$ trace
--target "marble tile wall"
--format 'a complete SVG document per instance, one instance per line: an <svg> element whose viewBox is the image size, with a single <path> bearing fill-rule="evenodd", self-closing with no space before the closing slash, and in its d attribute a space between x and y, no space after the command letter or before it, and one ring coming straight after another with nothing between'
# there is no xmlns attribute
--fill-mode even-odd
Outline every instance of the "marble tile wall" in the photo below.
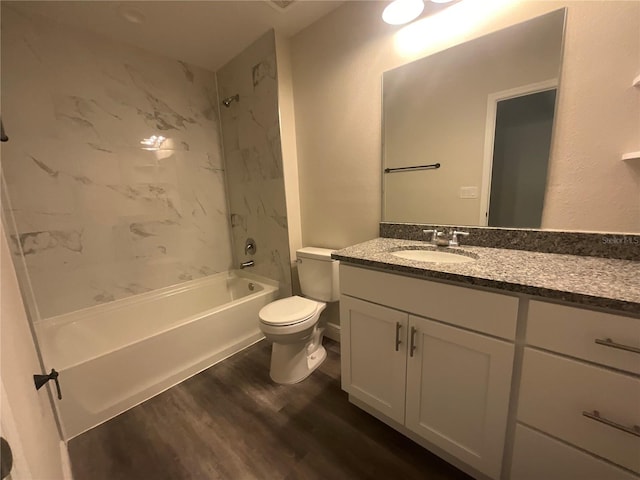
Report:
<svg viewBox="0 0 640 480"><path fill-rule="evenodd" d="M231 238L226 196L214 73L34 16L25 16L17 8L2 6L2 119L10 141L2 144L2 169L10 202L2 205L15 220L15 229L7 228L15 255L23 251L26 268L39 314L30 313L37 320L226 270L232 266ZM167 137L158 149L145 150L140 141L155 134Z"/></svg>
<svg viewBox="0 0 640 480"><path fill-rule="evenodd" d="M250 270L281 282L281 296L291 296L291 269L279 119L275 43L275 33L269 31L217 72L220 99L238 95L240 100L232 102L228 108L221 107L222 132L234 249L234 258L237 264L253 258L256 265ZM245 255L244 246L247 238L254 238L258 247L255 256Z"/></svg>

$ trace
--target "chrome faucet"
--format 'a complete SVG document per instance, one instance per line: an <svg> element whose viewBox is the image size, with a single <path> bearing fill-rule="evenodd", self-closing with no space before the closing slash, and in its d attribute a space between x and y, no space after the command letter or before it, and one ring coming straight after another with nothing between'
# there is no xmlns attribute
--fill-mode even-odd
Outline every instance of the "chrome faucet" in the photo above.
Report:
<svg viewBox="0 0 640 480"><path fill-rule="evenodd" d="M440 231L436 228L437 229L433 229L423 230L424 235L431 234L430 243L434 245L443 247L450 246L450 247L459 246L458 236L467 236L470 234L468 232L458 231L453 230L450 240L447 236L445 231Z"/></svg>
<svg viewBox="0 0 640 480"><path fill-rule="evenodd" d="M243 269L249 267L253 267L255 263L254 260L247 260L249 261L242 262L240 266L240 269Z"/></svg>
<svg viewBox="0 0 640 480"><path fill-rule="evenodd" d="M436 229L429 229L421 231L426 235L431 233L431 239L428 241L436 246L436 241L437 237L443 232L440 232Z"/></svg>
<svg viewBox="0 0 640 480"><path fill-rule="evenodd" d="M436 228L437 229L423 230L424 235L431 234L431 239L429 240L431 244L438 246L449 246L449 240L445 236L445 231L440 231Z"/></svg>
<svg viewBox="0 0 640 480"><path fill-rule="evenodd" d="M449 246L459 246L458 236L469 236L469 232L457 231L453 231L451 240L449 242Z"/></svg>
<svg viewBox="0 0 640 480"><path fill-rule="evenodd" d="M445 247L450 246L450 240L447 238L445 230L441 232L437 232L436 235L435 242L431 242L433 243L437 246L441 247Z"/></svg>

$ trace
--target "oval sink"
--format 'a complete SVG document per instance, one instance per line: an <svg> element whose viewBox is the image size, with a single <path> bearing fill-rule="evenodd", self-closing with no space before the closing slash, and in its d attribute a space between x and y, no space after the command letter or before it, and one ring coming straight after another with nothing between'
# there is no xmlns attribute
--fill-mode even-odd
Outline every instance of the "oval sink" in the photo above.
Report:
<svg viewBox="0 0 640 480"><path fill-rule="evenodd" d="M409 260L436 263L464 263L476 261L476 258L461 254L448 251L428 250L411 249L409 250L403 250L392 252L392 255Z"/></svg>

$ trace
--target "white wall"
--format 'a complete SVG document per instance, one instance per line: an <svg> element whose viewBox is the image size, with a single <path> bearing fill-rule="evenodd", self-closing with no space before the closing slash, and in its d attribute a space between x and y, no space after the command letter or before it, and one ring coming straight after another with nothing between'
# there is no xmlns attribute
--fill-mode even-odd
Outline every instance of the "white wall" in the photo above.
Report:
<svg viewBox="0 0 640 480"><path fill-rule="evenodd" d="M464 0L403 29L384 24L379 17L387 2L348 2L292 38L292 53L303 241L307 245L342 247L378 236L381 199L381 73L416 59L564 6L568 7L566 42L554 146L552 152L543 227L587 230L640 231L640 167L619 161L622 152L640 150L640 95L631 86L632 79L640 72L640 2L608 2L497 0Z"/></svg>
<svg viewBox="0 0 640 480"><path fill-rule="evenodd" d="M630 232L640 232L640 161L632 164L619 160L624 152L640 151L640 89L632 87L631 83L640 72L640 1L621 2L608 1L604 2L578 2L570 6L558 109L558 120L550 160L548 186L543 215L543 228Z"/></svg>
<svg viewBox="0 0 640 480"><path fill-rule="evenodd" d="M299 179L295 122L295 115L293 91L293 82L291 66L290 40L276 32L276 55L278 78L278 101L284 176L284 184L286 199L287 222L289 239L289 250L292 272L292 287L294 295L300 293L296 262L296 251L302 247L302 233L299 196Z"/></svg>

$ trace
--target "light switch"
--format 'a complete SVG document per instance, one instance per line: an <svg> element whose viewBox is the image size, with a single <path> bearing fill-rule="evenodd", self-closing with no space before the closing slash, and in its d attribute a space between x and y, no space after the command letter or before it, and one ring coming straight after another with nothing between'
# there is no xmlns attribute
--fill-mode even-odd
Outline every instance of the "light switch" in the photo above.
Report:
<svg viewBox="0 0 640 480"><path fill-rule="evenodd" d="M478 198L478 187L476 186L466 186L464 187L460 187L459 196L460 198L465 199L474 199Z"/></svg>

